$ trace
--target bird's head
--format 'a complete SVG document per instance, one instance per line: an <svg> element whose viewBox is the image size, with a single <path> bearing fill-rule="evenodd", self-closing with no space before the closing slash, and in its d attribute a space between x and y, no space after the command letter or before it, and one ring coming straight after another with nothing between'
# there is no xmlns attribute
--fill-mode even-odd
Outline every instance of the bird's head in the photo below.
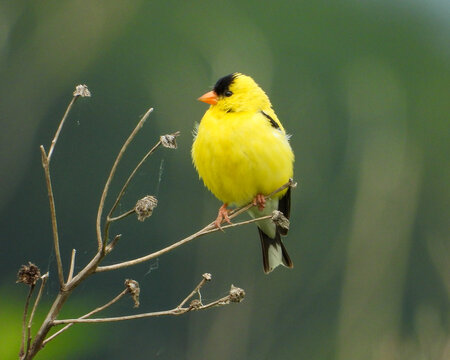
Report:
<svg viewBox="0 0 450 360"><path fill-rule="evenodd" d="M270 101L265 93L250 76L244 75L240 73L233 73L219 79L216 83L213 90L201 96L198 100L212 105L220 110L228 112L257 111L271 107Z"/></svg>

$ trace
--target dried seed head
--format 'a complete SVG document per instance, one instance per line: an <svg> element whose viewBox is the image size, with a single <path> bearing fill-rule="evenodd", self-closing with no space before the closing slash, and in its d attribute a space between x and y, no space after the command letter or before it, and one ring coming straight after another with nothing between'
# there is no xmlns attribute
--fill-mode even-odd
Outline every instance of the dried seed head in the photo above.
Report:
<svg viewBox="0 0 450 360"><path fill-rule="evenodd" d="M245 296L245 292L243 289L236 287L233 285L232 284L230 290L229 294L229 298L230 302L234 302L238 303L242 301L243 300Z"/></svg>
<svg viewBox="0 0 450 360"><path fill-rule="evenodd" d="M31 286L36 284L40 277L40 271L38 267L34 264L30 262L29 261L28 265L22 265L18 272L17 277L17 283L23 283Z"/></svg>
<svg viewBox="0 0 450 360"><path fill-rule="evenodd" d="M212 279L212 275L209 273L204 273L202 276L205 280L210 281Z"/></svg>
<svg viewBox="0 0 450 360"><path fill-rule="evenodd" d="M289 223L289 221L284 215L281 211L275 210L272 213L272 221L279 227L286 230L286 231L289 230L290 221Z"/></svg>
<svg viewBox="0 0 450 360"><path fill-rule="evenodd" d="M168 134L160 137L161 143L164 147L172 149L176 149L177 148L176 137L175 135Z"/></svg>
<svg viewBox="0 0 450 360"><path fill-rule="evenodd" d="M90 97L91 97L91 94L87 86L87 85L82 84L84 85L77 85L75 90L73 94L73 96Z"/></svg>
<svg viewBox="0 0 450 360"><path fill-rule="evenodd" d="M137 202L134 209L137 215L139 221L143 221L147 218L151 216L154 209L157 205L158 200L154 197L148 195L143 198L137 201Z"/></svg>
<svg viewBox="0 0 450 360"><path fill-rule="evenodd" d="M134 301L134 308L135 308L139 307L140 303L139 302L140 289L139 284L137 281L130 279L126 279L125 281L125 285L130 293L131 293L133 301Z"/></svg>
<svg viewBox="0 0 450 360"><path fill-rule="evenodd" d="M295 181L291 178L289 180L289 186L292 188L296 188L297 186L297 182L293 182Z"/></svg>
<svg viewBox="0 0 450 360"><path fill-rule="evenodd" d="M191 302L189 307L194 310L198 310L202 305L201 301L198 299L193 299Z"/></svg>

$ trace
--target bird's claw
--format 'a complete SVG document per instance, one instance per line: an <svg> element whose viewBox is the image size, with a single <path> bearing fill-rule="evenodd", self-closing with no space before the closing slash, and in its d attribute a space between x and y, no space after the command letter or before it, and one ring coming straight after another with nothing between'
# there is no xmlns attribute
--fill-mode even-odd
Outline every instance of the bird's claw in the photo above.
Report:
<svg viewBox="0 0 450 360"><path fill-rule="evenodd" d="M253 200L253 205L258 207L258 210L261 211L265 208L266 200L264 195L260 194L257 194Z"/></svg>
<svg viewBox="0 0 450 360"><path fill-rule="evenodd" d="M215 227L223 231L220 225L225 221L230 224L231 224L231 221L228 215L230 210L228 209L227 208L227 204L223 204L219 209L217 219L214 221Z"/></svg>

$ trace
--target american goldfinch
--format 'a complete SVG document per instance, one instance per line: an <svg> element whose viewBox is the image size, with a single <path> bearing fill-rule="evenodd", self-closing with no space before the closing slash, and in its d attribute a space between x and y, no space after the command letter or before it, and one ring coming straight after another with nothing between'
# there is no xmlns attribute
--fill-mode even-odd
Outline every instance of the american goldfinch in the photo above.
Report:
<svg viewBox="0 0 450 360"><path fill-rule="evenodd" d="M194 166L205 185L222 203L215 223L218 228L223 221L230 222L227 205L241 206L253 201L254 206L248 211L253 218L271 214L277 209L289 218L290 212L290 187L265 200L264 196L271 193L293 178L293 168L294 156L284 129L272 108L269 98L251 77L238 73L233 73L218 80L213 90L197 99L211 105L204 115L194 134L195 138L192 148L192 155ZM264 272L267 274L280 264L292 269L293 264L281 240L281 235L287 235L287 230L278 227L270 219L257 222L262 248Z"/></svg>

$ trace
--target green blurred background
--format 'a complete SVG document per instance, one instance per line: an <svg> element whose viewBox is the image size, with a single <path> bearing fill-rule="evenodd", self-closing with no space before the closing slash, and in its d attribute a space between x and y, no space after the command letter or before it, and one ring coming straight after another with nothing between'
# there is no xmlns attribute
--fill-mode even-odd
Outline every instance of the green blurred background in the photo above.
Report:
<svg viewBox="0 0 450 360"><path fill-rule="evenodd" d="M243 227L204 237L154 261L131 268L96 275L78 287L59 318L78 317L114 297L122 288L124 279L133 278L141 283L141 309L133 310L130 298L121 301L102 315L118 315L161 310L175 306L196 284L204 272L212 272L213 280L201 293L206 302L225 295L231 283L247 290L244 303L173 318L161 318L109 324L75 326L44 349L39 359L369 359L450 359L450 265L449 220L450 4L441 0L415 1L170 1L4 1L0 3L0 227L1 231L0 270L0 359L18 357L21 315L27 289L14 283L18 267L30 260L51 274L38 315L42 318L58 288L46 191L38 145L48 146L76 84L87 83L94 97L77 101L56 147L52 169L64 265L66 273L72 247L77 249L76 271L81 269L96 251L95 216L103 185L123 141L149 106L156 109L122 160L111 194L115 193L136 163L161 134L181 130L178 150L161 149L143 166L119 207L127 211L142 195L155 194L160 202L152 218L143 223L129 217L111 230L124 236L105 264L143 255L190 235L215 217L219 202L202 186L190 161L191 131L207 108L195 99L210 89L218 78L236 70L252 76L268 93L278 115L289 133L296 157L295 178L299 185L293 193L291 231L285 243L296 266L292 271L280 268L267 276L263 275L258 236L254 226Z"/></svg>

